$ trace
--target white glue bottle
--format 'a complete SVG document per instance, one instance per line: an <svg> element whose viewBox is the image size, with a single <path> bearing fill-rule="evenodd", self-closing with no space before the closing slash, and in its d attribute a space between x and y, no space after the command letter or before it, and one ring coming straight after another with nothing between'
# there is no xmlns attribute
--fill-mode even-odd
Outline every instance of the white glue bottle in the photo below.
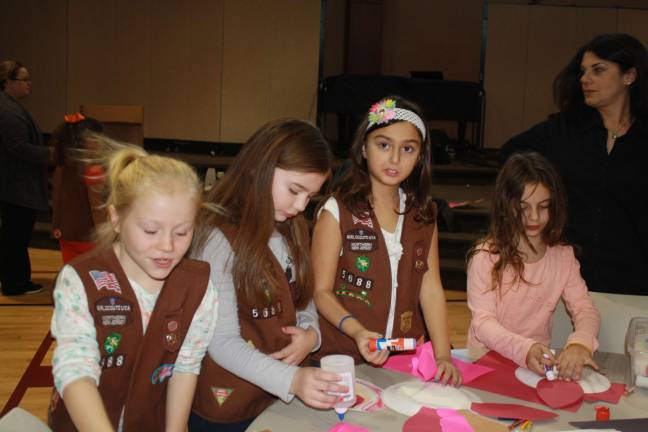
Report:
<svg viewBox="0 0 648 432"><path fill-rule="evenodd" d="M337 383L344 386L348 389L346 393L330 392L331 395L342 396L342 400L335 404L334 409L337 414L339 419L342 421L348 408L354 405L356 401L355 390L355 369L353 357L346 355L329 355L321 358L320 365L322 370L340 375L341 380Z"/></svg>

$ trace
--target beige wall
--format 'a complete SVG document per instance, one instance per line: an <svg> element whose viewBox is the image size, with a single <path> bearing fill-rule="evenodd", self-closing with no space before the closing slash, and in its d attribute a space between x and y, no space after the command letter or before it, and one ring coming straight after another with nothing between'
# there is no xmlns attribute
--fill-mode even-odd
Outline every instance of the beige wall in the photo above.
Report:
<svg viewBox="0 0 648 432"><path fill-rule="evenodd" d="M26 0L22 1L0 0L0 59L12 59L22 62L29 70L33 79L32 84L32 95L22 101L44 131L49 131L62 120L66 107L65 103L67 87L66 64L66 34L65 30L67 9L67 0Z"/></svg>
<svg viewBox="0 0 648 432"><path fill-rule="evenodd" d="M556 109L553 103L552 84L555 77L582 45L599 33L624 32L632 34L648 46L648 11L642 10L595 7L572 7L501 4L490 4L489 11L485 74L486 104L485 135L484 143L487 148L498 148L512 136L543 120Z"/></svg>
<svg viewBox="0 0 648 432"><path fill-rule="evenodd" d="M144 105L144 133L146 137L229 142L244 142L252 131L270 118L285 116L315 119L318 64L320 2L316 0L277 0L270 2L259 0L196 0L179 2L175 0L28 0L22 1L2 0L0 19L0 58L20 58L30 69L34 78L33 95L24 102L44 131L51 131L67 112L77 111L82 104Z"/></svg>
<svg viewBox="0 0 648 432"><path fill-rule="evenodd" d="M443 71L445 79L454 80L479 81L479 73L481 38L482 0L434 0L383 0L383 74L408 76L411 70L434 70Z"/></svg>
<svg viewBox="0 0 648 432"><path fill-rule="evenodd" d="M482 0L463 0L459 2L452 0L382 0L382 74L406 76L413 70L434 70L443 71L446 79L455 80L478 81L481 43ZM344 73L346 0L327 0L326 23L327 21L324 76L330 76Z"/></svg>

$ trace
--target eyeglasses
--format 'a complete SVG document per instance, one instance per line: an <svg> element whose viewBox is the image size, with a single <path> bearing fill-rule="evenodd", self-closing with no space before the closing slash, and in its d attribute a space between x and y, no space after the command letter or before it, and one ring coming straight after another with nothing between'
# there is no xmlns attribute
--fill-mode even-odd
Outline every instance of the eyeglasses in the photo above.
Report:
<svg viewBox="0 0 648 432"><path fill-rule="evenodd" d="M12 80L14 81L30 82L32 81L30 77L28 78L18 78Z"/></svg>

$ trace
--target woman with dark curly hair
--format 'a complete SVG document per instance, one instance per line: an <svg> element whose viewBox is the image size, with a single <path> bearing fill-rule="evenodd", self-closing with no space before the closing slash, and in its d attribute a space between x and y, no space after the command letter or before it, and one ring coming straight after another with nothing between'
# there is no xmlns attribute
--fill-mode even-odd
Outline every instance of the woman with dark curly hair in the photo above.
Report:
<svg viewBox="0 0 648 432"><path fill-rule="evenodd" d="M645 166L648 154L648 51L638 40L630 35L617 33L597 36L580 49L554 82L554 98L561 111L553 114L545 121L514 137L503 146L501 155L503 161L516 151L533 150L539 152L552 162L565 183L568 200L568 217L565 232L567 240L580 248L581 271L590 291L642 295L648 295L648 273L644 270L648 263L648 225L644 221L648 206L643 198L648 186L648 171Z"/></svg>

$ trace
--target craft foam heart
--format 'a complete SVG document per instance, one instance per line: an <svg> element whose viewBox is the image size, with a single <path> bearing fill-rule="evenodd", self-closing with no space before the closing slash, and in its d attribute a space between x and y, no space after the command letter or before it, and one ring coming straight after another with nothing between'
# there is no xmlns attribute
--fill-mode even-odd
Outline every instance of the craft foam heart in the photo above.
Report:
<svg viewBox="0 0 648 432"><path fill-rule="evenodd" d="M583 399L583 389L578 383L571 381L559 380L549 381L546 379L542 379L537 385L536 390L538 397L547 405L552 408L561 408L576 404Z"/></svg>
<svg viewBox="0 0 648 432"><path fill-rule="evenodd" d="M435 408L470 409L472 402L481 402L481 400L473 393L464 388L458 389L449 385L445 386L441 384L432 382L410 381L396 384L389 387L384 390L381 396L384 404L391 409L407 416L412 416L418 412L422 407Z"/></svg>
<svg viewBox="0 0 648 432"><path fill-rule="evenodd" d="M588 367L587 367L582 370L581 378L578 383L582 388L584 394L593 394L607 391L611 386L610 381L603 375ZM515 370L515 375L518 380L528 386L533 388L537 388L537 384L543 377L525 368L520 367Z"/></svg>

